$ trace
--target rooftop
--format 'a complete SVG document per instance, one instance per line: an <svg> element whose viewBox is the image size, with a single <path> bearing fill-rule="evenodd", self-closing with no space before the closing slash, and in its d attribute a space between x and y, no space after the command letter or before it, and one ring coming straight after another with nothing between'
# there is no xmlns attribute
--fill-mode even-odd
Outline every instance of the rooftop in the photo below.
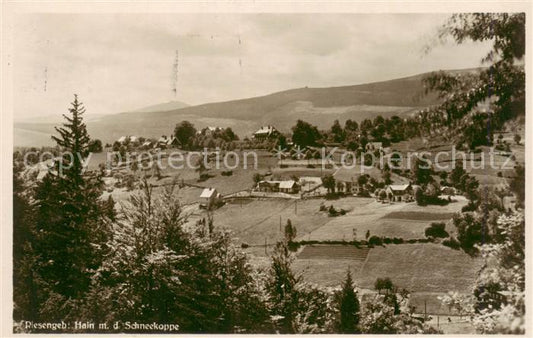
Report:
<svg viewBox="0 0 533 338"><path fill-rule="evenodd" d="M200 196L200 198L209 198L213 196L213 194L216 194L216 189L212 188L205 188L202 192Z"/></svg>

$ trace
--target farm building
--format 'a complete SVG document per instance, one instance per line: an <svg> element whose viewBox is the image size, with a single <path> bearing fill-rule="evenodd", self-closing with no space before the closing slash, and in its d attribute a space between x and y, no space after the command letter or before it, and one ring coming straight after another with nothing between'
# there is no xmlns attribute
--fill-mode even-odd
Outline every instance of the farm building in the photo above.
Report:
<svg viewBox="0 0 533 338"><path fill-rule="evenodd" d="M173 136L169 137L165 136L167 135L162 135L157 142L154 147L158 147L164 149L170 147L177 147L181 145L181 144L178 139Z"/></svg>
<svg viewBox="0 0 533 338"><path fill-rule="evenodd" d="M139 142L139 138L136 136L122 136L116 141L121 144L130 143L135 143Z"/></svg>
<svg viewBox="0 0 533 338"><path fill-rule="evenodd" d="M153 142L148 140L149 141L145 141L141 146L144 148L148 148L152 147L154 143Z"/></svg>
<svg viewBox="0 0 533 338"><path fill-rule="evenodd" d="M400 185L396 184L397 185L389 185L385 190L387 194L387 196L391 196L391 201L412 201L413 199L413 187L409 184L404 184Z"/></svg>
<svg viewBox="0 0 533 338"><path fill-rule="evenodd" d="M179 147L181 144L179 140L175 137L172 137L168 139L167 144L168 147Z"/></svg>
<svg viewBox="0 0 533 338"><path fill-rule="evenodd" d="M457 194L458 194L457 190L453 187L444 186L440 188L441 194L453 196Z"/></svg>
<svg viewBox="0 0 533 338"><path fill-rule="evenodd" d="M279 191L285 193L298 193L300 189L300 187L298 183L292 180L288 180L290 181L281 181L279 185Z"/></svg>
<svg viewBox="0 0 533 338"><path fill-rule="evenodd" d="M214 207L219 201L221 201L222 196L218 193L216 189L212 188L205 188L200 195L200 208L210 209Z"/></svg>
<svg viewBox="0 0 533 338"><path fill-rule="evenodd" d="M212 135L218 130L219 130L222 128L209 126L197 131L197 135L211 136Z"/></svg>
<svg viewBox="0 0 533 338"><path fill-rule="evenodd" d="M336 188L338 192L340 192L350 194L357 194L359 191L359 187L357 183L352 181L347 181L337 180L336 184Z"/></svg>
<svg viewBox="0 0 533 338"><path fill-rule="evenodd" d="M253 134L253 138L257 140L262 140L274 137L278 137L279 133L276 128L270 125L266 126L263 126Z"/></svg>
<svg viewBox="0 0 533 338"><path fill-rule="evenodd" d="M300 184L293 180L283 181L268 181L262 180L257 185L257 190L263 192L279 192L288 193L292 194L300 192Z"/></svg>
<svg viewBox="0 0 533 338"><path fill-rule="evenodd" d="M263 181L258 182L256 189L261 192L277 192L279 189L279 182L277 181L267 181L263 180Z"/></svg>

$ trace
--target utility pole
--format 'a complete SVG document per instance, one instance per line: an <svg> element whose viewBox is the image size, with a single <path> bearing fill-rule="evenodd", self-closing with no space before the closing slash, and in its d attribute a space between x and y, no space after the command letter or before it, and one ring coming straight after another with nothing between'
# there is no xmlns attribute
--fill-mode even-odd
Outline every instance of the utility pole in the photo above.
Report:
<svg viewBox="0 0 533 338"><path fill-rule="evenodd" d="M282 221L281 216L280 214L279 223L279 230L281 234L282 231Z"/></svg>
<svg viewBox="0 0 533 338"><path fill-rule="evenodd" d="M179 54L177 49L175 52L175 60L173 66L173 73L174 71L173 78L172 91L173 91L175 99L177 97L178 83L179 62Z"/></svg>

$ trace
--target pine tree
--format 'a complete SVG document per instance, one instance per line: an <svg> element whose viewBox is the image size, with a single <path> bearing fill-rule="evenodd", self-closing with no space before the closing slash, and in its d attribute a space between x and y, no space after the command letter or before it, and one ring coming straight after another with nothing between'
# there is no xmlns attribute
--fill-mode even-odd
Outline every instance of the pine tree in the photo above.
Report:
<svg viewBox="0 0 533 338"><path fill-rule="evenodd" d="M338 329L340 333L358 333L359 315L360 306L358 298L356 293L354 289L353 283L350 271L348 270L346 277L344 281L342 289L340 293L339 305L340 319L338 325Z"/></svg>
<svg viewBox="0 0 533 338"><path fill-rule="evenodd" d="M295 333L295 324L299 306L300 293L298 289L298 285L301 280L301 276L296 276L291 267L294 258L289 249L287 241L277 242L273 255L267 283L267 289L269 296L269 300L271 307L271 314L275 321L278 332L284 334Z"/></svg>
<svg viewBox="0 0 533 338"><path fill-rule="evenodd" d="M100 200L102 183L100 177L84 172L83 163L89 154L89 137L82 116L85 110L75 94L69 116L64 115L67 122L60 128L55 128L60 137L52 136L64 154L61 161L56 164L54 171L48 173L37 187L35 197L37 204L36 249L39 260L38 272L47 286L49 295L65 300L73 300L80 299L88 289L92 272L98 267L105 236L105 224L102 220L103 215ZM48 301L42 312L47 314L50 319L58 315L57 308L62 305Z"/></svg>
<svg viewBox="0 0 533 338"><path fill-rule="evenodd" d="M117 211L116 213L115 206L115 202L111 194L110 194L107 200L104 205L104 211L106 215L112 222L116 221Z"/></svg>
<svg viewBox="0 0 533 338"><path fill-rule="evenodd" d="M285 233L285 239L286 239L288 243L290 243L295 239L297 232L296 227L292 225L292 223L290 219L288 219L284 229Z"/></svg>
<svg viewBox="0 0 533 338"><path fill-rule="evenodd" d="M80 181L82 180L82 173L83 169L82 164L82 160L86 158L89 154L90 139L82 116L85 112L85 109L82 103L78 101L77 95L74 95L74 102L71 103L72 107L68 110L72 116L63 115L67 122L63 124L63 127L54 127L60 136L52 136L52 138L57 144L61 148L65 151L69 151L72 156L67 156L63 158L63 168L70 166L64 173L70 178Z"/></svg>
<svg viewBox="0 0 533 338"><path fill-rule="evenodd" d="M34 234L33 226L34 222L35 211L27 193L27 188L20 176L22 169L14 158L13 173L13 304L13 316L14 320L36 320L38 307L37 282L34 275L35 255L33 250Z"/></svg>

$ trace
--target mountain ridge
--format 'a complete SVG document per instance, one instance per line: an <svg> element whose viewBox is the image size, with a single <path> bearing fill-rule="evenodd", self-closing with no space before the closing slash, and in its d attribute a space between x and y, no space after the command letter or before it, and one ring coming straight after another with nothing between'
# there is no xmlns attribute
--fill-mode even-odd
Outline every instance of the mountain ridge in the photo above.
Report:
<svg viewBox="0 0 533 338"><path fill-rule="evenodd" d="M302 87L271 93L266 95L227 101L206 103L192 106L170 109L175 101L145 107L133 111L107 115L93 121L87 121L87 126L92 137L100 139L104 142L109 143L124 135L141 135L147 137L157 137L170 134L176 124L184 120L190 120L198 129L208 126L231 127L240 137L249 136L260 126L267 124L275 125L277 129L287 132L298 119L306 120L322 129L329 128L336 118L342 123L349 119L360 121L380 115L387 117L395 115L402 117L411 116L419 110L440 103L436 93L427 93L422 79L433 72L428 72L411 76L383 81L354 85L316 88ZM34 123L15 123L15 145L27 146L28 142L16 131L23 131L32 137L42 134L49 136L54 132L53 125ZM465 73L478 71L482 68L471 68L460 70L443 70L450 73Z"/></svg>

